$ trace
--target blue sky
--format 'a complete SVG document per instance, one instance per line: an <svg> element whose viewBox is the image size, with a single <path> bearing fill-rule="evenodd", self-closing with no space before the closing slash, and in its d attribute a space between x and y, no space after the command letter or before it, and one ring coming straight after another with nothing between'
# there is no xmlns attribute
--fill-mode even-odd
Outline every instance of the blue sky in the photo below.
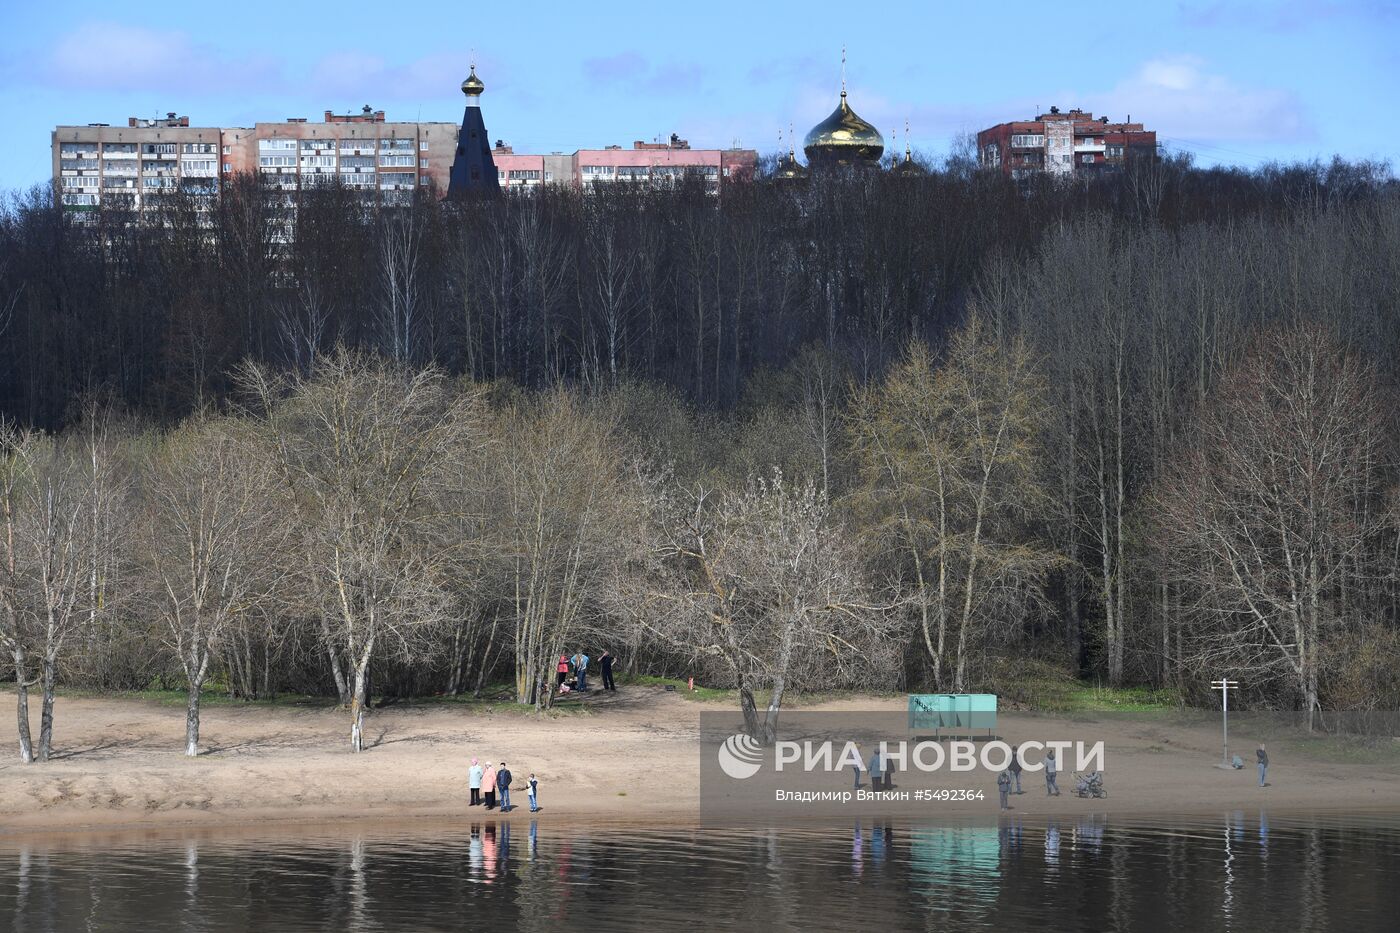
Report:
<svg viewBox="0 0 1400 933"><path fill-rule="evenodd" d="M839 86L841 46L848 45L850 101L886 134L910 121L913 147L931 155L946 152L955 136L1057 104L1146 122L1171 147L1193 151L1200 161L1244 164L1317 157L1394 158L1396 135L1382 120L1400 110L1400 0L1184 0L1180 2L846 2L667 3L663 0L506 4L422 2L410 4L234 3L67 1L59 5L12 0L0 4L0 112L10 141L0 152L0 189L42 182L49 172L49 132L55 124L114 123L175 110L197 125L235 125L375 106L394 119L459 121L463 102L457 87L475 48L488 130L523 151L570 151L677 132L695 145L744 145L771 151L790 122L800 136L833 108Z"/></svg>

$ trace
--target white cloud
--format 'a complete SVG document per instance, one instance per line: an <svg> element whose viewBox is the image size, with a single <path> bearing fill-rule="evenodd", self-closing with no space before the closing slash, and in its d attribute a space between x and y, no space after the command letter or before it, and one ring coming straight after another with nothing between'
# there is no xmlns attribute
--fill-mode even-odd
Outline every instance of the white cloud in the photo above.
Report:
<svg viewBox="0 0 1400 933"><path fill-rule="evenodd" d="M1166 138L1247 142L1296 142L1315 138L1315 131L1298 96L1288 89L1245 86L1226 76L1210 71L1205 60L1191 54L1148 60L1136 72L1106 92L1073 102L1120 120L1131 114Z"/></svg>
<svg viewBox="0 0 1400 933"><path fill-rule="evenodd" d="M40 69L49 84L65 87L127 91L227 91L238 93L274 84L279 69L272 59L256 56L232 57L208 45L193 42L187 33L171 30L157 30L111 22L87 21L60 37Z"/></svg>

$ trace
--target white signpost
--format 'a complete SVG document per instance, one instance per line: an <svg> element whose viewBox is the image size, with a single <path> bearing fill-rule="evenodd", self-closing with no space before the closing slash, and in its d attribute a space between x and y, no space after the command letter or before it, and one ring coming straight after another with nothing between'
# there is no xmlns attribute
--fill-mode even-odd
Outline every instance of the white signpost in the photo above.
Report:
<svg viewBox="0 0 1400 933"><path fill-rule="evenodd" d="M1231 767L1228 751L1228 698L1231 690L1237 689L1238 685L1237 681L1223 678L1212 682L1212 689L1220 691L1222 695L1222 762L1220 767L1227 769Z"/></svg>

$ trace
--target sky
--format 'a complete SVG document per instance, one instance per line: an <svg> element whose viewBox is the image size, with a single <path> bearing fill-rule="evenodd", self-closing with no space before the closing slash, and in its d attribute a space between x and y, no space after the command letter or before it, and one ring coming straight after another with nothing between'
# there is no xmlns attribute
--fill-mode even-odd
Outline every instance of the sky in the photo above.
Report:
<svg viewBox="0 0 1400 933"><path fill-rule="evenodd" d="M50 170L50 132L55 125L113 123L175 111L201 126L236 126L373 106L393 120L461 121L463 102L459 87L474 54L486 89L482 107L489 134L524 152L567 152L678 134L697 147L739 145L773 152L791 124L799 139L837 104L844 44L851 106L903 149L905 120L914 150L937 158L961 135L1007 120L1029 118L1053 105L1144 122L1170 150L1191 152L1200 163L1256 166L1271 160L1366 158L1398 162L1396 135L1384 121L1400 112L1400 0L1117 0L1113 2L825 2L789 0L708 3L625 0L591 2L342 4L247 0L231 4L145 0L138 4L68 0L55 8L29 0L0 0L0 112L10 143L0 150L0 190L21 188L46 180Z"/></svg>

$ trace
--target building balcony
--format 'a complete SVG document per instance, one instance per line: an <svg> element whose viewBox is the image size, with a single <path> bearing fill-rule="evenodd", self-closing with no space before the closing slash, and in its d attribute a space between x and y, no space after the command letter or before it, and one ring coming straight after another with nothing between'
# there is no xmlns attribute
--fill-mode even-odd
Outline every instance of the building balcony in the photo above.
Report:
<svg viewBox="0 0 1400 933"><path fill-rule="evenodd" d="M1074 146L1074 152L1079 153L1085 152L1094 153L1103 153L1106 148L1105 144L1102 140L1094 139L1084 139L1080 140L1076 140Z"/></svg>

